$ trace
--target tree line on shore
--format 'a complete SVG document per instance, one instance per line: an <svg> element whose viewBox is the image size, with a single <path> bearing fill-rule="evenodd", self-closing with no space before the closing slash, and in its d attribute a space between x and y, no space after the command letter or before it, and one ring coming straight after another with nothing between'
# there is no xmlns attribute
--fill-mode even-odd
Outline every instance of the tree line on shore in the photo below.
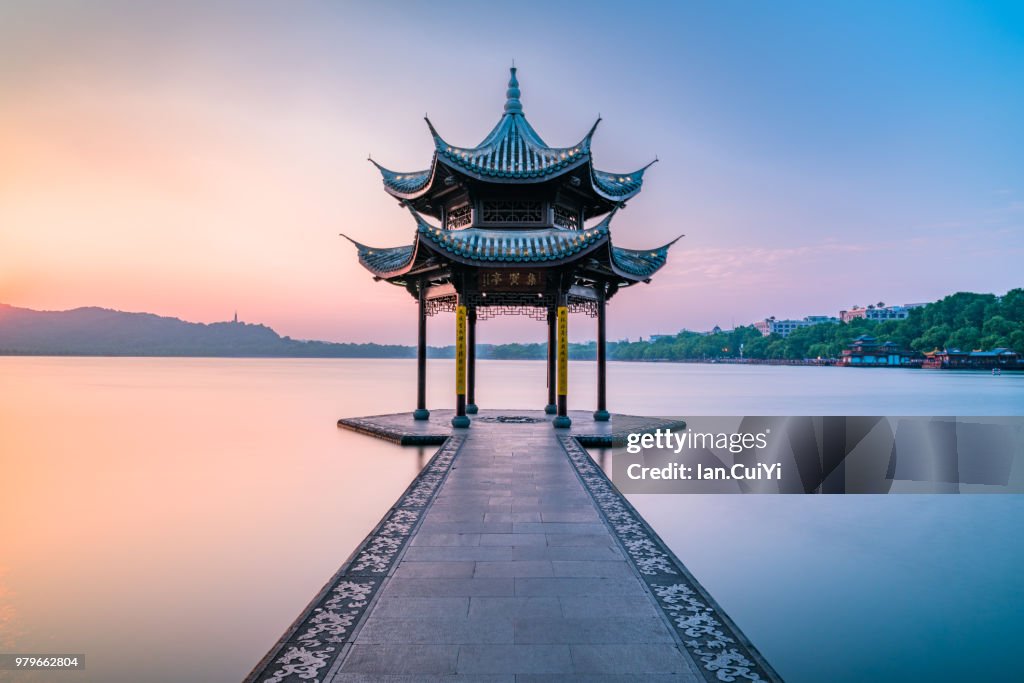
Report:
<svg viewBox="0 0 1024 683"><path fill-rule="evenodd" d="M856 319L848 323L823 323L797 329L784 338L776 334L765 337L752 325L709 334L687 331L646 340L609 342L607 349L608 359L627 361L674 361L732 359L776 360L837 359L854 338L865 333L877 337L879 342L893 341L903 349L923 353L937 348L982 349L1005 347L1024 354L1024 289L1017 288L1002 296L961 292L912 311L907 319L882 321ZM265 325L238 323L197 324L155 315L86 308L62 312L40 312L0 305L0 354L55 355L223 356L374 358L416 358L414 346L300 341L281 336ZM539 360L547 357L547 343L478 344L477 357L481 359ZM569 344L570 360L596 359L596 341ZM454 358L454 346L428 347L430 358Z"/></svg>
<svg viewBox="0 0 1024 683"><path fill-rule="evenodd" d="M978 349L989 350L1002 347L1024 354L1024 289L1017 288L1000 297L992 294L961 292L910 311L907 319L876 321L859 318L846 323L823 323L796 329L784 338L776 333L765 337L754 326L740 326L733 330L710 334L683 331L674 336L651 341L621 342L609 348L609 357L618 360L649 360L756 359L773 360L836 359L855 337L866 334L876 337L879 342L892 341L905 350L920 353L946 348L957 348L968 351Z"/></svg>

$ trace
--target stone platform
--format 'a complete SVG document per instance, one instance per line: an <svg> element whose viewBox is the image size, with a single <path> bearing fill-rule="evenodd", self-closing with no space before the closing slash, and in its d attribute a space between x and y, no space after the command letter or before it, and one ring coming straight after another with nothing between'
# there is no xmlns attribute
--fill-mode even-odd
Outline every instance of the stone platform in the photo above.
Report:
<svg viewBox="0 0 1024 683"><path fill-rule="evenodd" d="M403 445L441 445L450 435L472 432L473 426L463 430L453 428L451 422L454 410L434 410L428 420L419 421L412 419L412 413L406 413L338 419L338 426ZM594 420L591 411L569 411L569 416L572 420L572 428L556 431L575 437L584 447L611 447L613 443L623 441L628 433L638 431L652 431L659 428L682 429L686 423L677 419L644 417L614 414L609 421L599 422ZM541 410L482 410L477 414L470 416L473 425L484 425L498 422L511 425L517 419L527 423L548 422L548 428L554 429L550 424L552 417Z"/></svg>
<svg viewBox="0 0 1024 683"><path fill-rule="evenodd" d="M667 426L665 420L620 416L596 425L585 413L573 414L573 430L555 430L541 411L485 411L475 416L470 429L452 430L449 411L437 411L430 422L417 424L407 415L342 420L339 425L391 439L444 437L443 445L377 526L246 679L251 682L484 681L490 682L537 681L780 681L776 673L618 491L580 445L580 438L607 440L627 432Z"/></svg>

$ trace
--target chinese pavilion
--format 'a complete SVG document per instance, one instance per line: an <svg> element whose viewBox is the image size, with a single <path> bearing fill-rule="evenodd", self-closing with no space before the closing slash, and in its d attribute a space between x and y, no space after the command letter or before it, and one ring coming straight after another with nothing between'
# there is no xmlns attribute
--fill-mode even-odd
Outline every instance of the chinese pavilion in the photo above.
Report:
<svg viewBox="0 0 1024 683"><path fill-rule="evenodd" d="M570 427L567 411L568 377L568 312L582 312L597 318L597 408L593 419L606 421L606 303L619 289L649 280L664 265L672 242L652 249L626 249L612 244L611 223L616 211L640 191L648 165L630 173L611 173L594 168L590 145L600 117L578 143L567 147L549 147L524 117L515 67L511 69L503 116L484 140L474 147L458 147L444 140L427 118L435 150L427 170L397 173L372 161L382 175L384 189L410 211L416 226L412 244L385 248L371 247L350 239L357 248L360 263L378 279L403 287L418 301L417 421L430 417L425 404L426 316L448 311L456 313L456 427L468 427L475 405L475 323L501 314L525 314L548 323L547 412L555 415L554 427Z"/></svg>

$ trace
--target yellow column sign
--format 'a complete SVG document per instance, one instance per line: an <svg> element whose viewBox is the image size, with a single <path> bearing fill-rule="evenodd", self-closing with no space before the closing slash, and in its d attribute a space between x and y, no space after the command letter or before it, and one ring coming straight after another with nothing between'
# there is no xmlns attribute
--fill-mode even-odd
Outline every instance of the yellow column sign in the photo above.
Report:
<svg viewBox="0 0 1024 683"><path fill-rule="evenodd" d="M466 395L467 340L467 308L463 304L456 307L456 364L456 395Z"/></svg>
<svg viewBox="0 0 1024 683"><path fill-rule="evenodd" d="M558 358L557 359L557 379L558 395L563 396L567 396L568 373L568 308L565 306L559 306L557 310L557 332L558 336L557 345Z"/></svg>

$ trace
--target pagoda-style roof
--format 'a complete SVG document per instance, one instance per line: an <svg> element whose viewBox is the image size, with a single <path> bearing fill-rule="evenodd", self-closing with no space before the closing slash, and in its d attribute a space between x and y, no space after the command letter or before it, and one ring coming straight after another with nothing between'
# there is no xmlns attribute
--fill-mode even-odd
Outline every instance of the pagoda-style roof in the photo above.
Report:
<svg viewBox="0 0 1024 683"><path fill-rule="evenodd" d="M597 125L575 146L560 148L549 147L533 129L521 113L506 113L487 137L475 147L465 148L450 145L437 132L428 120L434 140L436 154L451 166L481 178L489 177L523 181L538 179L576 167L586 161L590 151L590 138Z"/></svg>
<svg viewBox="0 0 1024 683"><path fill-rule="evenodd" d="M371 159L380 171L385 189L391 195L402 200L413 201L417 208L430 215L439 217L439 208L429 201L430 196L441 193L462 178L482 183L517 185L543 183L570 176L574 187L588 197L586 217L598 216L612 210L615 205L636 195L642 188L644 172L650 165L623 174L595 169L592 163L591 142L600 118L576 144L564 147L550 147L526 120L521 102L519 84L513 66L507 90L503 116L488 135L476 146L462 147L446 141L427 118L427 123L434 142L435 152L428 168L420 171L404 172L389 170Z"/></svg>
<svg viewBox="0 0 1024 683"><path fill-rule="evenodd" d="M668 251L676 240L657 248L638 250L617 247L611 244L610 224L614 211L593 227L576 231L556 228L532 229L493 229L471 228L455 231L442 229L429 223L417 212L410 207L417 224L414 242L409 245L385 248L371 247L348 238L357 247L360 263L377 278L404 284L405 276L413 271L419 272L451 262L478 267L510 267L528 265L555 266L588 259L587 267L619 279L621 287L650 279L666 262Z"/></svg>

